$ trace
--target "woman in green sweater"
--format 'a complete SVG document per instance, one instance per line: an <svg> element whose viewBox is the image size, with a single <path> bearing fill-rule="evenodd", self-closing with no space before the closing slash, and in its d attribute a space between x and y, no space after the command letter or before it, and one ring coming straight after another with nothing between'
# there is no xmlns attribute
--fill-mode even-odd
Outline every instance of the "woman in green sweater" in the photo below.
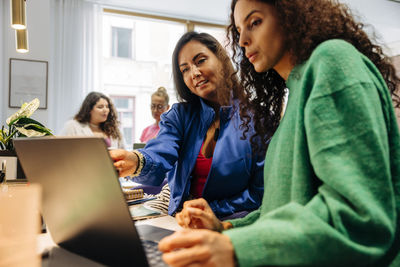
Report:
<svg viewBox="0 0 400 267"><path fill-rule="evenodd" d="M258 135L266 140L271 139L265 161L264 181L265 189L262 206L244 218L227 222L218 221L205 201L201 199L187 202L176 220L184 227L204 229L186 229L162 240L159 245L165 261L172 266L267 266L400 266L398 254L400 247L400 138L392 101L399 106L399 96L394 92L399 81L389 60L378 46L373 44L362 29L363 25L354 21L347 7L331 0L232 0L231 24L228 28L242 83L249 99L242 99L240 111L245 118L252 109ZM288 102L282 120L280 115L283 108L285 87L289 89Z"/></svg>

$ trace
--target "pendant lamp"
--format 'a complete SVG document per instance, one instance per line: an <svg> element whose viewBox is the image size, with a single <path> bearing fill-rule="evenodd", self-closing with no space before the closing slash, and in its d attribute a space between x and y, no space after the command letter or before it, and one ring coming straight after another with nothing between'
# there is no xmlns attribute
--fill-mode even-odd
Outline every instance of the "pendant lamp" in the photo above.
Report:
<svg viewBox="0 0 400 267"><path fill-rule="evenodd" d="M29 51L28 42L28 34L26 29L18 29L20 30L15 30L16 32L16 51L20 53L26 53Z"/></svg>
<svg viewBox="0 0 400 267"><path fill-rule="evenodd" d="M11 27L15 29L26 29L26 1L24 0L10 0L11 2Z"/></svg>

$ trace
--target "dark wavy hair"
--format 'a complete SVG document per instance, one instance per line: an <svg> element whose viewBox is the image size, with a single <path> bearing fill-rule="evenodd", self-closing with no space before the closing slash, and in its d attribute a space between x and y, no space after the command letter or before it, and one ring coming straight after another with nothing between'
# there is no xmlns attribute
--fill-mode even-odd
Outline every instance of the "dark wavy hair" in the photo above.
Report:
<svg viewBox="0 0 400 267"><path fill-rule="evenodd" d="M239 83L232 63L226 51L218 41L214 37L207 33L200 33L192 31L184 34L182 36L178 41L175 47L172 58L172 69L174 82L178 100L180 102L187 102L189 103L198 102L199 97L191 92L184 82L182 74L179 67L178 57L181 50L185 45L191 41L195 41L199 42L205 46L216 55L216 56L222 64L221 77L224 81L222 84L226 84L225 88L219 88L226 90L222 93L217 91L218 100L221 105L227 105L231 102L232 92L235 92L233 97L237 99L239 94L243 94L243 90L239 90L240 83Z"/></svg>
<svg viewBox="0 0 400 267"><path fill-rule="evenodd" d="M86 123L90 122L90 113L93 108L97 102L101 99L105 99L107 101L109 108L109 113L106 121L100 124L100 129L108 136L117 139L121 140L122 138L121 134L118 127L119 123L117 119L116 111L113 104L109 98L105 95L99 92L90 92L86 97L83 102L78 113L74 117L75 120L82 123Z"/></svg>
<svg viewBox="0 0 400 267"><path fill-rule="evenodd" d="M292 64L297 65L308 59L315 48L321 43L330 39L341 39L350 43L371 60L379 70L386 82L396 108L400 105L399 97L396 92L396 88L400 83L389 57L384 54L381 47L373 43L363 29L365 24L356 22L349 8L345 5L333 0L254 0L272 5L276 8L277 20L284 34L285 45L292 56ZM263 73L257 73L253 66L245 56L245 50L239 46L239 34L236 28L234 18L234 11L236 4L239 0L232 0L231 7L230 24L227 30L227 36L233 51L233 59L239 70L239 74L246 96L241 99L240 112L242 117L249 117L248 113L250 109L254 114L254 127L258 135L262 138L266 148L267 142L272 136L279 125L283 105L285 82L273 69ZM249 128L247 119L241 126L245 128Z"/></svg>

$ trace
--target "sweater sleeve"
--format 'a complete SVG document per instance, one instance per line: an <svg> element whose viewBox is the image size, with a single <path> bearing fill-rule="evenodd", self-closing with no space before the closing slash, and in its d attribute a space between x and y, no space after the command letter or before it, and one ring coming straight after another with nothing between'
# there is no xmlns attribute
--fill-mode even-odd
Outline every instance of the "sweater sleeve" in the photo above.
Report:
<svg viewBox="0 0 400 267"><path fill-rule="evenodd" d="M250 213L246 216L245 217L232 220L227 220L233 225L234 229L236 227L241 227L252 224L253 223L259 218L260 214L260 210L258 209Z"/></svg>
<svg viewBox="0 0 400 267"><path fill-rule="evenodd" d="M240 266L369 266L383 257L392 246L396 229L396 192L392 180L389 152L388 130L384 114L392 108L382 106L382 98L387 98L387 94L382 96L386 88L379 88L380 84L357 53L350 49L340 45L327 54L317 54L315 58L310 59L310 67L302 76L312 80L303 81L302 86L312 84L310 95L304 109L304 124L311 166L316 177L309 179L318 179L321 184L313 198L307 203L303 204L292 202L261 215L253 224L243 227L234 228L223 233L231 238ZM322 64L312 64L314 59Z"/></svg>

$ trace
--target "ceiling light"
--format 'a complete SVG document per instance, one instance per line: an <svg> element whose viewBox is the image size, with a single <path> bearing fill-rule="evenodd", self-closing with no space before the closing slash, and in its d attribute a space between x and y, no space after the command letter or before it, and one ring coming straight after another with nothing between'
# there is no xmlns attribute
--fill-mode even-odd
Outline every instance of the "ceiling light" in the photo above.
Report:
<svg viewBox="0 0 400 267"><path fill-rule="evenodd" d="M26 29L26 1L24 0L10 0L11 2L11 27L15 29Z"/></svg>
<svg viewBox="0 0 400 267"><path fill-rule="evenodd" d="M16 32L16 51L20 53L26 53L29 51L28 42L28 34L26 29L18 29L20 30L15 30Z"/></svg>

